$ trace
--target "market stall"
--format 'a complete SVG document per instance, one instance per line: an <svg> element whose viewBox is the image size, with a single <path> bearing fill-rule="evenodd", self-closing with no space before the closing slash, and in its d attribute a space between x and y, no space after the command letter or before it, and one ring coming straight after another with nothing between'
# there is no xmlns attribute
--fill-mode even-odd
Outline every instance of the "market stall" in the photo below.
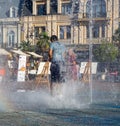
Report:
<svg viewBox="0 0 120 126"><path fill-rule="evenodd" d="M16 80L17 79L18 82L22 82L26 81L26 77L27 73L26 70L27 72L26 67L27 59L28 59L30 55L25 53L20 50L11 50L13 56L12 63L13 67L12 65L13 68L11 68L15 71L13 71L14 73L13 77L14 75Z"/></svg>
<svg viewBox="0 0 120 126"><path fill-rule="evenodd" d="M27 60L27 64L28 74L29 80L31 80L35 79L38 69L40 62L42 62L43 56L40 55L34 52L28 52L26 53L30 55L28 62Z"/></svg>
<svg viewBox="0 0 120 126"><path fill-rule="evenodd" d="M6 61L7 61L8 56L12 55L6 50L2 48L0 48L0 82L2 82L3 81L5 77L7 72L6 73L7 69L7 65L8 65Z"/></svg>

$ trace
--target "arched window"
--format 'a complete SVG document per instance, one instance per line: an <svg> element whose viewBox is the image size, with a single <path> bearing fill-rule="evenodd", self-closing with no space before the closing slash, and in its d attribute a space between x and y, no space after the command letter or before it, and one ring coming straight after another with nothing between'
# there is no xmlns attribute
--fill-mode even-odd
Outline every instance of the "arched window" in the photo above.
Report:
<svg viewBox="0 0 120 126"><path fill-rule="evenodd" d="M15 41L15 35L14 31L10 31L8 34L8 47L14 47Z"/></svg>
<svg viewBox="0 0 120 126"><path fill-rule="evenodd" d="M93 18L100 17L106 17L106 5L105 0L93 0L92 3L92 16ZM92 1L88 0L86 6L86 16L89 17L90 17L90 13L91 11L90 10L91 6L91 2Z"/></svg>

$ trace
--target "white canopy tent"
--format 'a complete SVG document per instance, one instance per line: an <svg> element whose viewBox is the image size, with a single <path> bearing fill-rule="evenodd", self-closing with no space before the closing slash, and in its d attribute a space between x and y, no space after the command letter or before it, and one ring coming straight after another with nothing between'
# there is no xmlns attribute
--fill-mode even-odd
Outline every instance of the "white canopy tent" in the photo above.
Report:
<svg viewBox="0 0 120 126"><path fill-rule="evenodd" d="M30 56L30 55L25 53L20 50L12 50L10 51L19 55Z"/></svg>
<svg viewBox="0 0 120 126"><path fill-rule="evenodd" d="M35 57L42 58L44 57L36 53L32 52L26 52L29 54Z"/></svg>
<svg viewBox="0 0 120 126"><path fill-rule="evenodd" d="M0 48L0 55L10 55L10 52L9 52L2 48Z"/></svg>

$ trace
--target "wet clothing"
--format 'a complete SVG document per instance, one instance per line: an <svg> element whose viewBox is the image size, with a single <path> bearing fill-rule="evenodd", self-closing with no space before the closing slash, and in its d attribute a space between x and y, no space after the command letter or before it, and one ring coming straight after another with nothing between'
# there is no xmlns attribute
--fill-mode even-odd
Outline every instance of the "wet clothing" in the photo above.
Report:
<svg viewBox="0 0 120 126"><path fill-rule="evenodd" d="M65 74L65 70L64 65L65 67L64 62L52 62L51 65L50 69L51 73L51 81L54 82L61 83L59 82L64 82L65 81L64 74Z"/></svg>
<svg viewBox="0 0 120 126"><path fill-rule="evenodd" d="M53 42L52 44L51 42L50 49L54 50L53 51L53 56L52 57L50 70L51 72L51 82L58 82L58 83L62 81L63 81L62 78L63 74L62 74L65 69L66 68L63 68L65 62L63 61L65 61L64 57L65 51L65 47L62 43L58 42Z"/></svg>

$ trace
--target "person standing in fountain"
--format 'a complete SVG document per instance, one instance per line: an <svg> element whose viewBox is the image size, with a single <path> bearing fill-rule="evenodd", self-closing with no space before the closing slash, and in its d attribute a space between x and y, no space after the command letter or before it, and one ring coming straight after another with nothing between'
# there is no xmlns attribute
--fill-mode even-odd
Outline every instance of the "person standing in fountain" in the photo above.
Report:
<svg viewBox="0 0 120 126"><path fill-rule="evenodd" d="M62 77L61 79L62 70L65 68L63 68L65 65L65 45L62 43L58 41L58 37L56 35L52 35L50 39L51 43L50 43L49 58L51 62L50 70L51 72L51 84L50 82L51 94L53 89L53 84L54 84L58 87L62 80L61 81Z"/></svg>
<svg viewBox="0 0 120 126"><path fill-rule="evenodd" d="M68 65L68 69L69 79L72 80L76 81L78 78L78 72L77 68L78 70L76 60L76 56L73 50L73 49L70 48L68 51L68 55L67 59Z"/></svg>

